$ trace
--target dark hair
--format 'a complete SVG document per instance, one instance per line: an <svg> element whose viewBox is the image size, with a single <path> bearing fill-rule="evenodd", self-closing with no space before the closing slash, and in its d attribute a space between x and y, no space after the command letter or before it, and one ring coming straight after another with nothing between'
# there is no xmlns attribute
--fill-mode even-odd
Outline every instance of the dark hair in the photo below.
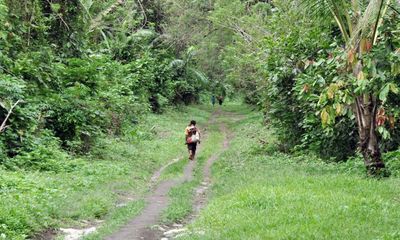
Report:
<svg viewBox="0 0 400 240"><path fill-rule="evenodd" d="M190 125L196 125L196 121L195 120L191 120L190 123Z"/></svg>

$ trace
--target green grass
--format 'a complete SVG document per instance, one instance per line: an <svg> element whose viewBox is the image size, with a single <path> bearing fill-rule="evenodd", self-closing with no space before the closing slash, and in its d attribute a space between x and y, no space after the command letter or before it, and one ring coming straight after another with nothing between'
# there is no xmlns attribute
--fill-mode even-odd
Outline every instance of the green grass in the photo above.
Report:
<svg viewBox="0 0 400 240"><path fill-rule="evenodd" d="M230 147L212 167L213 186L210 193L210 202L195 223L190 226L194 233L183 239L400 239L400 179L395 177L379 180L365 177L361 161L338 164L327 164L311 156L291 156L275 153L273 145L274 139L261 123L262 115L238 104L227 104L221 110L235 112L217 118L217 122L224 122L235 134ZM140 212L144 206L143 196L148 190L148 183L153 172L173 159L180 157L184 158L167 168L161 178L167 179L180 177L187 160L186 148L183 144L183 130L191 118L198 120L200 126L206 126L207 137L198 156L194 179L170 190L171 204L163 214L162 221L170 223L182 220L192 211L193 191L203 180L202 171L207 158L221 150L223 137L216 124L207 126L211 111L210 106L196 106L169 112L163 115L148 115L140 125L134 128L127 139L104 139L92 154L84 159L71 159L69 171L54 172L10 171L0 168L0 239L25 239L37 232L49 228L83 226L86 220L93 221L100 218L105 221L97 233L84 239L101 239L115 231ZM246 118L238 121L240 114L245 114ZM116 207L117 203L128 203L122 207ZM262 146L259 142L270 143Z"/></svg>
<svg viewBox="0 0 400 240"><path fill-rule="evenodd" d="M182 177L184 169L188 162L187 155L184 155L180 160L175 163L168 166L163 172L160 178L160 180L174 179ZM184 146L185 148L187 147L185 146Z"/></svg>
<svg viewBox="0 0 400 240"><path fill-rule="evenodd" d="M173 142L160 139L161 144L151 151L151 154L157 156L161 159L168 157L170 157L164 160L164 166L168 162L179 157L183 159L167 167L162 174L159 181L166 179L175 178L180 176L186 163L186 147L184 144L184 130L188 122L192 119L196 119L200 125L205 124L209 118L210 114L208 111L202 110L197 106L193 106L171 112L171 117L165 114L163 115L151 115L155 118L149 122L163 124L159 129L163 129L161 132L161 136L169 136L168 139L174 139ZM97 239L102 239L119 229L119 228L125 224L135 216L141 212L136 210L137 208L132 209L128 204L128 206L112 211L107 215L105 217L106 222L101 226L97 232L86 237L84 239L92 240ZM139 144L145 147L155 143L155 141L151 141L149 142ZM168 152L172 150L176 153L168 156ZM153 173L155 169L151 169L149 177ZM146 182L147 184L150 178L146 178ZM142 160L148 161L147 158L142 158ZM127 191L122 190L126 195ZM132 203L134 207L136 202Z"/></svg>
<svg viewBox="0 0 400 240"><path fill-rule="evenodd" d="M311 156L300 156L294 157L281 154L266 154L259 145L257 133L261 127L261 116L255 113L250 113L248 118L237 123L230 124L236 135L229 150L224 153L220 159L213 167L214 183L209 204L203 211L195 223L190 226L194 233L181 239L319 239L400 239L400 179L394 177L388 179L378 180L365 177L362 170L362 164L326 164ZM229 110L234 111L235 107L229 106Z"/></svg>
<svg viewBox="0 0 400 240"><path fill-rule="evenodd" d="M128 219L137 214L143 204L141 199L148 190L148 184L153 172L173 159L187 155L183 143L183 131L192 117L200 122L206 122L209 117L209 113L193 107L186 107L179 110L168 112L162 115L147 115L138 126L131 127L126 138L121 139L111 138L98 141L98 145L90 156L80 159L71 159L69 164L72 166L69 171L51 172L28 171L22 170L10 171L0 168L0 239L25 239L43 230L50 228L81 226L87 221L93 221L97 219L104 219L108 230L100 230L105 233L117 228L124 222L120 219ZM117 208L118 203L131 201L134 198L139 200L129 203L127 207Z"/></svg>
<svg viewBox="0 0 400 240"><path fill-rule="evenodd" d="M93 240L102 239L106 236L111 235L117 229L121 226L125 224L133 218L131 217L138 215L144 207L145 205L144 201L134 201L129 203L123 207L114 209L108 216L105 223L94 233L87 236L82 239L87 240Z"/></svg>

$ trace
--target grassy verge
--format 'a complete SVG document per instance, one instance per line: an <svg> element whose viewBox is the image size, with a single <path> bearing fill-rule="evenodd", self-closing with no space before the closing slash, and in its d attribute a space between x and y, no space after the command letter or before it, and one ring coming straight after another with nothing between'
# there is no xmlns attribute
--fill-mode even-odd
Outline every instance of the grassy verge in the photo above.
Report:
<svg viewBox="0 0 400 240"><path fill-rule="evenodd" d="M368 179L362 173L362 164L326 164L311 156L299 156L295 157L279 154L265 154L264 148L259 147L259 132L261 128L261 117L256 114L249 114L247 118L239 122L229 124L236 134L230 147L213 167L214 184L212 190L210 204L202 211L201 215L191 227L193 234L181 238L184 239L342 239L400 239L400 198L400 179L395 177L382 180ZM234 106L229 109L235 110Z"/></svg>
<svg viewBox="0 0 400 240"><path fill-rule="evenodd" d="M132 128L125 138L121 139L110 138L102 140L91 156L79 159L71 157L67 164L71 166L65 171L53 172L49 171L44 172L20 170L10 171L0 168L0 239L25 239L45 229L62 227L81 226L92 220L105 219L109 232L111 228L117 228L126 219L138 213L143 206L143 202L140 199L147 190L149 179L154 171L173 159L186 154L182 141L183 130L191 118L195 118L200 122L206 122L209 116L209 112L191 108L185 108L178 111L171 111L162 115L149 115L137 126ZM116 207L122 203L129 203L124 207ZM139 201L131 202L133 198Z"/></svg>
<svg viewBox="0 0 400 240"><path fill-rule="evenodd" d="M188 158L187 160L187 155L184 155L179 161L173 164L172 164L165 169L160 177L160 180L175 179L183 176L183 172L185 167L187 164ZM185 146L184 146L185 148L187 147Z"/></svg>

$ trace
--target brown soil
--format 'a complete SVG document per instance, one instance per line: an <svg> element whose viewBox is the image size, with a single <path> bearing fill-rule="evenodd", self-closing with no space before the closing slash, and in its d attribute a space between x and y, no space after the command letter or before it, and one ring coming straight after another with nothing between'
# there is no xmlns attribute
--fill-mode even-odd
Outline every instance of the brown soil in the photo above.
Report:
<svg viewBox="0 0 400 240"><path fill-rule="evenodd" d="M54 229L48 229L46 230L45 230L37 234L32 237L33 240L45 240L54 239L57 234L58 234L58 231Z"/></svg>
<svg viewBox="0 0 400 240"><path fill-rule="evenodd" d="M108 240L121 240L152 239L159 239L162 235L156 231L153 231L150 227L157 223L161 215L162 211L168 207L169 201L168 193L172 187L176 186L180 184L185 181L189 181L193 178L192 173L195 166L196 161L190 161L186 167L184 171L184 177L178 180L168 180L160 183L155 189L153 193L146 197L146 206L142 213L126 225L116 233L112 236L105 238Z"/></svg>

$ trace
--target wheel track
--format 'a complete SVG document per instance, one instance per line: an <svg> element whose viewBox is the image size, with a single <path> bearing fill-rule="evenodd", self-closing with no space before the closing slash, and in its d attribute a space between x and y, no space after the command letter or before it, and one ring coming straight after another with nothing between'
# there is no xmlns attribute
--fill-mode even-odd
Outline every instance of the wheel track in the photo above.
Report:
<svg viewBox="0 0 400 240"><path fill-rule="evenodd" d="M196 165L196 161L189 161L184 170L183 178L175 180L167 180L160 183L155 187L153 192L145 198L146 206L140 215L136 217L114 234L104 239L107 240L135 240L139 239L152 240L160 240L163 236L163 232L158 229L152 229L150 228L158 223L162 213L168 207L170 200L168 193L174 187L187 181L191 181L193 178L193 172ZM209 158L203 168L203 183L197 188L193 203L193 212L186 220L187 223L192 222L198 215L200 211L207 203L207 190L211 185L211 167L218 159L221 154L229 148L229 140L232 135L224 123L219 123L219 127L224 136L222 150L215 153ZM210 124L216 124L216 118L222 114L222 111L219 109L213 113L209 123ZM153 179L158 179L165 168L174 163L173 162L165 166L153 175L152 182L154 185L155 181Z"/></svg>

